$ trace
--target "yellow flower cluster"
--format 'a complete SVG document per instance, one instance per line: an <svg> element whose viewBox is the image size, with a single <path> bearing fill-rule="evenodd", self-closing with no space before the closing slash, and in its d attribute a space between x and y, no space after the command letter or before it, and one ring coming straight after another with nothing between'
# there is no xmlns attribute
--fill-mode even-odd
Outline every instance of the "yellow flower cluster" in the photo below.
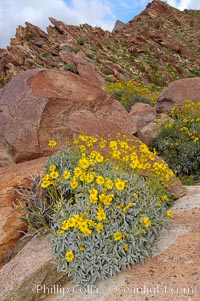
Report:
<svg viewBox="0 0 200 301"><path fill-rule="evenodd" d="M62 231L67 231L71 228L77 228L85 235L91 235L92 233L92 229L91 231L90 227L95 227L97 223L92 220L84 217L88 214L86 212L82 214L77 214L67 220L65 220L62 222L61 229L60 228L57 232L57 234L61 234L65 233Z"/></svg>
<svg viewBox="0 0 200 301"><path fill-rule="evenodd" d="M199 131L192 125L200 123L200 102L198 102L186 101L184 105L181 107L173 107L171 111L172 118L174 118L174 121L165 125L165 129L171 129L173 133L173 131L180 131L180 137L178 134L176 142L169 141L165 141L165 145L171 147L176 147L180 145L179 140L184 141L188 141L188 137L189 138L191 142L195 143L199 141L200 137L199 136ZM162 128L159 130L162 131Z"/></svg>
<svg viewBox="0 0 200 301"><path fill-rule="evenodd" d="M57 230L57 234L60 235L71 229L76 228L80 230L80 232L87 236L92 234L92 230L96 230L99 234L103 229L103 224L100 222L106 220L106 214L103 208L102 207L98 207L96 214L96 220L98 221L94 221L90 219L89 219L85 217L89 214L87 212L81 213L83 214L77 214L71 217L67 220L63 220L61 227L61 229Z"/></svg>
<svg viewBox="0 0 200 301"><path fill-rule="evenodd" d="M100 138L95 138L91 136L79 135L75 140L75 144L80 145L84 145L85 149L88 150L93 147L98 149L102 149L102 142L105 149L106 146L107 154L106 159L101 152L92 150L87 158L85 152L82 153L82 157L79 162L79 167L83 168L82 169L82 179L86 176L86 182L89 176L88 182L93 182L95 175L95 173L91 173L86 175L83 171L83 169L86 169L97 163L103 162L109 158L109 160L113 160L116 164L116 170L123 166L127 168L132 168L136 173L153 174L159 176L163 184L165 184L174 176L173 171L169 169L165 161L156 162L156 152L152 153L145 144L141 143L136 146L134 145L133 140L123 135L122 137L119 133L115 140L108 139L108 140ZM104 185L108 189L112 189L113 184L117 190L122 190L125 188L126 183L120 179L116 179L114 183L108 179L96 175L97 176L96 180L98 185Z"/></svg>
<svg viewBox="0 0 200 301"><path fill-rule="evenodd" d="M80 135L72 141L76 146L82 146L83 151L77 165L72 172L66 169L60 176L55 165L50 166L49 171L42 179L42 188L47 188L50 186L55 184L55 180L60 177L60 181L68 180L70 187L74 190L83 182L94 185L94 181L98 185L104 187L105 191L101 197L101 201L105 204L109 204L112 199L112 194L110 195L106 193L107 190L111 190L115 187L119 191L124 190L128 182L118 177L114 181L108 177L104 177L103 175L99 175L95 170L97 165L108 160L112 160L114 162L116 171L120 168L128 168L132 169L139 174L157 175L160 179L164 186L174 175L172 171L164 161L156 162L156 153L152 153L145 144L138 142L138 146L134 145L133 140L123 135L118 134L115 140L99 138L85 135ZM94 186L90 191L90 201L95 204L99 198L98 191L92 190L96 188ZM99 151L93 149L99 149Z"/></svg>
<svg viewBox="0 0 200 301"><path fill-rule="evenodd" d="M51 165L49 168L49 173L45 174L42 179L41 186L43 188L47 188L51 185L54 185L55 183L55 178L56 180L59 176L59 174L56 170L56 166L55 165Z"/></svg>
<svg viewBox="0 0 200 301"><path fill-rule="evenodd" d="M57 234L59 235L71 233L76 233L82 240L79 246L81 252L85 251L84 241L88 236L91 238L93 234L101 233L107 227L111 220L115 220L117 214L122 223L125 218L134 211L134 207L140 206L140 193L136 190L130 190L131 177L135 174L156 175L159 177L162 183L168 182L174 174L168 167L164 161L157 161L156 156L156 152L151 152L146 145L118 133L116 139L107 139L84 135L80 135L73 140L73 144L77 151L77 160L75 164L64 165L63 169L53 164L49 166L48 172L43 176L41 186L48 189L50 186L54 186L60 196L61 194L58 187L64 187L64 191L68 190L71 198L67 204L69 213L66 218L62 216ZM117 226L117 230L113 228L111 236L114 242L118 242L124 244L121 246L126 252L128 249L128 240L126 240L127 233L120 232L121 228ZM147 216L143 216L140 220L139 226L140 235L145 235L151 225L151 219ZM66 259L68 262L73 261L75 255L72 250L66 252ZM163 194L161 198L164 202L168 200L167 195ZM66 165L70 169L64 169Z"/></svg>
<svg viewBox="0 0 200 301"><path fill-rule="evenodd" d="M200 101L196 101L186 100L183 106L179 107L173 107L171 111L172 118L177 119L184 118L185 116L185 123L190 122L187 118L189 116L191 117L191 121L193 119L192 123L193 122L200 122L200 117L199 119L200 113Z"/></svg>
<svg viewBox="0 0 200 301"><path fill-rule="evenodd" d="M158 92L153 92L147 87L142 86L138 83L134 81L130 81L126 82L122 82L112 83L108 83L105 88L105 91L109 93L114 96L120 92L121 91L123 91L124 92L122 98L121 97L121 101L126 107L126 105L129 101L132 95L134 94L146 97L151 100L151 103L154 104L156 103L158 95Z"/></svg>
<svg viewBox="0 0 200 301"><path fill-rule="evenodd" d="M149 227L151 225L151 221L149 217L142 217L140 220L141 224L142 223L147 227Z"/></svg>

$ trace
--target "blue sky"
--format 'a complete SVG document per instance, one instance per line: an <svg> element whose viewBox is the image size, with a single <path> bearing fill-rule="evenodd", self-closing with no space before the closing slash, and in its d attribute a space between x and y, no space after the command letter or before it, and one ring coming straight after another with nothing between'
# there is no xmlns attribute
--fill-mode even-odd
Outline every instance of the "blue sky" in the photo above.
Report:
<svg viewBox="0 0 200 301"><path fill-rule="evenodd" d="M151 0L82 0L0 0L0 48L5 48L10 42L10 38L15 36L16 29L18 25L24 26L24 22L27 21L42 28L44 31L50 23L47 17L53 17L66 23L75 25L87 23L93 26L98 26L111 31L114 26L116 20L118 19L124 22L127 22L142 11ZM200 0L165 0L171 5L181 10L186 9L200 9Z"/></svg>

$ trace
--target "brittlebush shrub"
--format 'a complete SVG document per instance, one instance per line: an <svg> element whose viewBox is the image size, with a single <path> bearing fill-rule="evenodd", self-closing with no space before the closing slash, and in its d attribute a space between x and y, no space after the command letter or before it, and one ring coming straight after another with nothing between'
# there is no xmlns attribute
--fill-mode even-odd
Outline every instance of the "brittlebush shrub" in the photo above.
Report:
<svg viewBox="0 0 200 301"><path fill-rule="evenodd" d="M157 139L153 146L166 161L172 169L176 172L178 176L192 175L195 177L199 178L200 174L200 102L187 101L181 108L172 108L172 114L173 122L164 124L161 128Z"/></svg>
<svg viewBox="0 0 200 301"><path fill-rule="evenodd" d="M130 111L131 107L137 102L147 103L151 105L155 104L157 100L158 92L154 91L156 89L154 88L151 89L143 86L133 81L129 81L127 82L108 83L105 87L105 91L109 93L124 106L127 111Z"/></svg>
<svg viewBox="0 0 200 301"><path fill-rule="evenodd" d="M51 227L51 242L54 259L59 271L63 271L73 278L74 283L84 286L95 283L99 279L104 279L124 269L134 262L143 262L145 257L149 256L152 252L155 242L159 235L159 230L168 222L172 212L168 209L172 202L171 195L163 185L173 177L173 172L167 168L167 164L163 161L159 163L155 161L155 155L149 151L146 145L140 143L137 151L131 139L119 136L112 140L99 139L91 136L79 135L67 149L50 157L46 165L46 174L43 176L41 186L54 200L54 204ZM148 177L140 175L141 171L150 172ZM52 139L50 146L56 146Z"/></svg>

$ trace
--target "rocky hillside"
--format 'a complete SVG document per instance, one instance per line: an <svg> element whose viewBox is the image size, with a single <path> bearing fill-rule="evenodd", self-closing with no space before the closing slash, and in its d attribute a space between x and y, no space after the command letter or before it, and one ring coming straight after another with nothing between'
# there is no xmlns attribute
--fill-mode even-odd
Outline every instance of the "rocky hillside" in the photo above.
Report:
<svg viewBox="0 0 200 301"><path fill-rule="evenodd" d="M102 30L101 28L93 27L87 24L76 26L68 25L60 21L50 18L52 25L48 27L46 33L36 26L27 22L25 27L19 26L16 31L16 37L12 39L10 46L6 49L0 49L0 87L3 86L19 72L24 70L38 68L57 68L71 71L75 73L80 73L77 69L77 62L84 61L88 62L93 65L102 77L107 81L124 80L133 79L140 82L149 83L149 82L159 86L163 86L167 83L179 78L200 76L200 11L196 10L190 10L180 11L159 0L153 0L146 8L143 12L126 24L119 22L112 32Z"/></svg>

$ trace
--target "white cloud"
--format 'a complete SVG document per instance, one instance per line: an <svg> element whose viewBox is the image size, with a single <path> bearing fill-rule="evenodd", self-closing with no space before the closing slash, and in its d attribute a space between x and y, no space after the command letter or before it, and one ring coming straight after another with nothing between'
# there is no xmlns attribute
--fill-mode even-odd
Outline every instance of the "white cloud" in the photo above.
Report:
<svg viewBox="0 0 200 301"><path fill-rule="evenodd" d="M179 10L190 9L200 9L200 1L198 0L167 0L168 4L172 5L174 7L178 8Z"/></svg>
<svg viewBox="0 0 200 301"><path fill-rule="evenodd" d="M105 29L111 30L113 28L116 18L109 5L104 2L106 1L94 0L72 0L70 6L66 4L63 0L1 0L0 9L0 26L1 30L0 39L0 47L4 47L9 44L9 39L15 36L16 29L18 25L24 26L25 20L40 27L44 30L50 23L48 19L50 16L69 24L80 24L87 23L95 26L99 26Z"/></svg>

